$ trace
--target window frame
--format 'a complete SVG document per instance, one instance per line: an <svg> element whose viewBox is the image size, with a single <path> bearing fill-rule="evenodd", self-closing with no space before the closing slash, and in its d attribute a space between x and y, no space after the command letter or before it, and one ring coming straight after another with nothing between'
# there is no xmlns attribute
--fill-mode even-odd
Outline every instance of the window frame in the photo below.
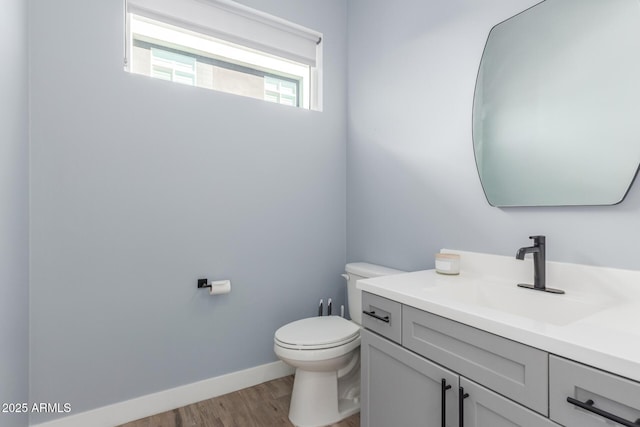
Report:
<svg viewBox="0 0 640 427"><path fill-rule="evenodd" d="M267 76L294 83L300 75L299 71L294 74L280 73L275 69L267 69L263 67L234 63L233 57L228 60L217 58L207 52L200 52L187 46L172 46L169 40L165 45L164 40L146 40L142 38L134 40L132 25L133 16L152 21L163 26L173 27L176 31L196 34L195 37L210 38L218 42L238 45L239 49L253 50L266 57L277 57L284 61L294 62L291 58L279 57L271 53L275 48L264 51L253 47L252 43L240 44L231 39L238 38L238 34L231 34L227 38L210 35L214 30L201 32L202 27L195 24L197 20L192 16L167 16L172 10L179 15L191 7L205 8L206 13L212 13L214 17L217 12L243 20L256 28L259 33L265 28L274 29L292 38L291 46L296 43L296 36L308 44L313 39L315 55L312 65L298 63L309 67L304 76L305 84L296 82L296 107L318 111L322 111L322 59L323 43L322 34L304 27L229 0L182 0L178 3L174 0L125 0L125 29L126 33L125 54L125 70L131 72L131 56L133 52L134 44L138 47L140 43L147 43L160 49L188 56L196 57L198 61L212 65L256 75ZM267 40L267 44L275 42ZM294 51L290 56L296 56ZM251 32L251 27L246 31Z"/></svg>

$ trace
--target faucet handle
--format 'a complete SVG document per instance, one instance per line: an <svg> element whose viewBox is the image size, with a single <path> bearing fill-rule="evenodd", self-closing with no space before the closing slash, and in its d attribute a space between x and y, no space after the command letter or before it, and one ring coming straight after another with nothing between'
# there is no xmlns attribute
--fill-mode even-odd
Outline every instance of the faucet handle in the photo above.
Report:
<svg viewBox="0 0 640 427"><path fill-rule="evenodd" d="M545 244L546 238L546 236L544 235L537 235L533 236L528 237L533 240L534 240L534 245Z"/></svg>

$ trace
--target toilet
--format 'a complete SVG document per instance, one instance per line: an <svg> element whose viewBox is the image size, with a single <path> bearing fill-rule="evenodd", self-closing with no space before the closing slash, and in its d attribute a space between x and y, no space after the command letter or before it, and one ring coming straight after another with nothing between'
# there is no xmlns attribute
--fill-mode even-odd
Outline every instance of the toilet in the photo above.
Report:
<svg viewBox="0 0 640 427"><path fill-rule="evenodd" d="M283 326L274 333L274 352L283 361L296 369L288 419L297 427L319 427L338 422L360 411L360 328L362 317L362 292L356 288L356 280L401 273L401 271L367 263L348 263L343 275L347 280L348 303L351 321L339 316L321 316L302 319Z"/></svg>

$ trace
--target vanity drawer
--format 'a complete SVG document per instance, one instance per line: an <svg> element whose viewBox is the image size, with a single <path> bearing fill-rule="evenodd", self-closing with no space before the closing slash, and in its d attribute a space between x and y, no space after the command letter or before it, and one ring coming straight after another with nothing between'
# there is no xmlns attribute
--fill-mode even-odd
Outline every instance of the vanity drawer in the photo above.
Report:
<svg viewBox="0 0 640 427"><path fill-rule="evenodd" d="M401 304L397 302L369 293L363 291L362 298L362 325L366 328L379 334L397 343L401 343L402 313Z"/></svg>
<svg viewBox="0 0 640 427"><path fill-rule="evenodd" d="M632 425L640 418L640 383L633 381L572 361L552 355L550 359L550 418L568 427L609 427L613 425ZM592 400L590 407L597 411L604 411L627 421L628 424L621 422L614 424L604 416L589 411L567 401L567 397L582 403Z"/></svg>
<svg viewBox="0 0 640 427"><path fill-rule="evenodd" d="M548 415L548 353L448 319L407 306L403 306L403 314L402 340L403 346L429 359L446 367L544 415Z"/></svg>

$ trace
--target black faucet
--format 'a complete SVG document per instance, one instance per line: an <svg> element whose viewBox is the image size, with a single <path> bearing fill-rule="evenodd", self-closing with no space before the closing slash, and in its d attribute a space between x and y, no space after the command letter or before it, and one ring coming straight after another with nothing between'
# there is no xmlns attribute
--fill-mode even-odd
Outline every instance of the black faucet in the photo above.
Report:
<svg viewBox="0 0 640 427"><path fill-rule="evenodd" d="M524 260L526 253L533 253L534 269L534 284L518 284L519 287L558 294L564 294L564 290L555 289L546 287L546 238L542 235L529 237L534 240L534 245L530 247L525 247L518 249L515 259Z"/></svg>

